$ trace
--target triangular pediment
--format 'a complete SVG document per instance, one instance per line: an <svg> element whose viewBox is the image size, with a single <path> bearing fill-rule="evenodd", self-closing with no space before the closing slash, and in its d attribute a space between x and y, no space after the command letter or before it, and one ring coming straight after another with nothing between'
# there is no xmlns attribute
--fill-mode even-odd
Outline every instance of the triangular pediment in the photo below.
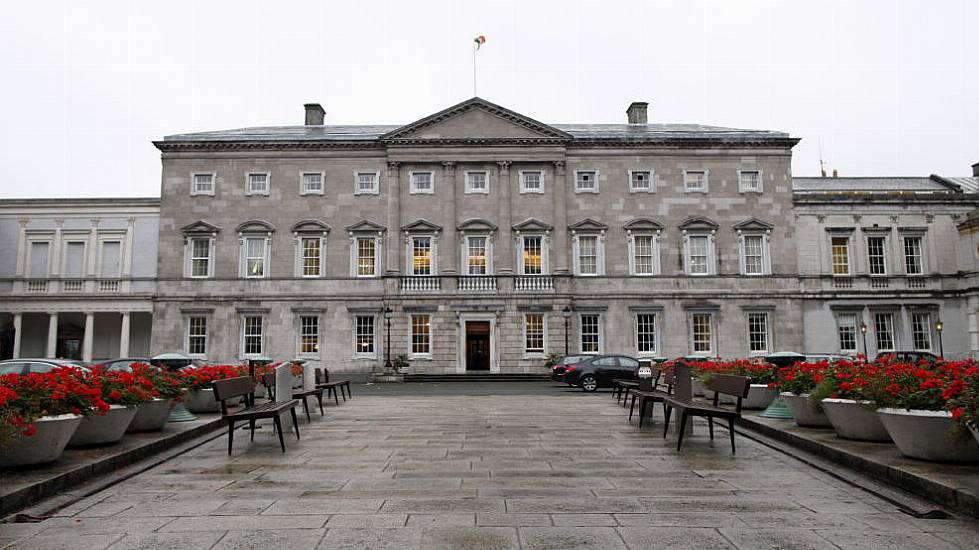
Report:
<svg viewBox="0 0 979 550"><path fill-rule="evenodd" d="M661 224L650 218L640 217L629 221L623 227L628 231L660 231L664 228Z"/></svg>
<svg viewBox="0 0 979 550"><path fill-rule="evenodd" d="M236 232L241 233L255 232L264 233L270 233L275 231L276 229L274 225L264 220L254 219L245 222L236 227Z"/></svg>
<svg viewBox="0 0 979 550"><path fill-rule="evenodd" d="M718 227L717 223L707 218L701 217L689 217L679 224L679 229L687 231L692 230L703 230L716 231Z"/></svg>
<svg viewBox="0 0 979 550"><path fill-rule="evenodd" d="M512 226L512 230L516 232L550 232L554 227L536 218L528 218L528 219Z"/></svg>
<svg viewBox="0 0 979 550"><path fill-rule="evenodd" d="M383 232L387 229L381 225L368 220L363 220L345 228L347 232L374 232L376 233Z"/></svg>
<svg viewBox="0 0 979 550"><path fill-rule="evenodd" d="M402 231L409 233L437 233L441 231L442 227L427 220L423 219L419 219L402 227Z"/></svg>
<svg viewBox="0 0 979 550"><path fill-rule="evenodd" d="M457 226L457 230L461 232L493 232L497 230L497 226L487 220L479 218L471 218L464 221Z"/></svg>
<svg viewBox="0 0 979 550"><path fill-rule="evenodd" d="M328 232L331 230L330 226L320 220L314 219L306 219L298 222L291 227L291 232Z"/></svg>
<svg viewBox="0 0 979 550"><path fill-rule="evenodd" d="M568 229L575 232L602 232L607 230L608 226L605 224L597 221L590 218L586 218L568 226Z"/></svg>
<svg viewBox="0 0 979 550"><path fill-rule="evenodd" d="M209 223L202 220L198 220L181 228L181 232L185 234L215 234L220 232L221 228L215 225Z"/></svg>
<svg viewBox="0 0 979 550"><path fill-rule="evenodd" d="M737 231L768 231L775 227L771 224L753 217L751 217L736 224L732 227Z"/></svg>
<svg viewBox="0 0 979 550"><path fill-rule="evenodd" d="M477 97L475 97L447 109L396 129L380 137L380 141L448 141L453 142L505 141L509 140L524 141L549 141L570 139L570 135L565 132Z"/></svg>

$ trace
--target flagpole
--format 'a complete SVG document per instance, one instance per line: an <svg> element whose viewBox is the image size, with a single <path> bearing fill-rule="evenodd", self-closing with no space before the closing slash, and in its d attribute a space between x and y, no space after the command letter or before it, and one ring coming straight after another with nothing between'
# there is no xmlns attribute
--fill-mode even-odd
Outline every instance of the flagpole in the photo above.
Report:
<svg viewBox="0 0 979 550"><path fill-rule="evenodd" d="M477 95L477 90L476 69L476 53L478 49L479 43L474 41L473 58L473 96L476 97Z"/></svg>

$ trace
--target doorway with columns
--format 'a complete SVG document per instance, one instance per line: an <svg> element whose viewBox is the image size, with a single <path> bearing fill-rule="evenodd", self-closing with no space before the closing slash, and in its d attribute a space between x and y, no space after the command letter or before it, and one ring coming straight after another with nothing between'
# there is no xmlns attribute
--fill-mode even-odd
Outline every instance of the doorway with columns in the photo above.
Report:
<svg viewBox="0 0 979 550"><path fill-rule="evenodd" d="M0 357L13 358L34 357L76 359L90 362L120 357L149 356L152 321L152 313L142 311L57 311L49 312L23 311L0 316Z"/></svg>

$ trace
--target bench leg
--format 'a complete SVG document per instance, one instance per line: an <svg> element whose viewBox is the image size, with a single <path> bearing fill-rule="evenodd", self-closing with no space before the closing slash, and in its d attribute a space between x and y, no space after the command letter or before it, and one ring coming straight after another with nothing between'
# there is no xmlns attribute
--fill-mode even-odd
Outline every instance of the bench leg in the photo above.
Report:
<svg viewBox="0 0 979 550"><path fill-rule="evenodd" d="M352 399L351 385L348 383L347 385L346 383L348 397Z"/></svg>
<svg viewBox="0 0 979 550"><path fill-rule="evenodd" d="M636 401L636 397L637 396L633 395L631 401L629 418L630 422L631 422L633 415Z"/></svg>
<svg viewBox="0 0 979 550"><path fill-rule="evenodd" d="M709 416L707 417L709 425L710 440L713 441L714 437L713 422L713 417Z"/></svg>
<svg viewBox="0 0 979 550"><path fill-rule="evenodd" d="M281 448L283 453L285 450L284 440L280 416L276 415L274 418L274 424L277 430Z"/></svg>
<svg viewBox="0 0 979 550"><path fill-rule="evenodd" d="M254 440L254 435L256 424L256 420L254 419L250 419L249 422L251 435L250 436L252 443Z"/></svg>
<svg viewBox="0 0 979 550"><path fill-rule="evenodd" d="M639 428L641 429L643 425L646 411L647 403L648 405L648 400L644 398L639 398Z"/></svg>
<svg viewBox="0 0 979 550"><path fill-rule="evenodd" d="M234 421L229 419L228 424L229 433L228 431L228 455L230 456L232 453L233 443Z"/></svg>
<svg viewBox="0 0 979 550"><path fill-rule="evenodd" d="M664 401L664 414L665 418L663 439L667 438L668 431L670 424L670 420L672 411L672 407L668 406Z"/></svg>
<svg viewBox="0 0 979 550"><path fill-rule="evenodd" d="M733 417L729 419L729 430L731 442L732 450L732 454L736 454L735 442L734 419Z"/></svg>
<svg viewBox="0 0 979 550"><path fill-rule="evenodd" d="M686 424L688 419L688 416L685 410L681 412L680 427L680 431L678 435L677 448L677 452L679 452L681 447L685 431Z"/></svg>
<svg viewBox="0 0 979 550"><path fill-rule="evenodd" d="M300 435L295 407L290 409L292 418L293 424L296 434L298 440L300 439ZM308 416L308 410L307 413Z"/></svg>
<svg viewBox="0 0 979 550"><path fill-rule="evenodd" d="M318 403L319 409L321 416L324 416L323 403L322 392L321 392L317 394L316 395Z"/></svg>
<svg viewBox="0 0 979 550"><path fill-rule="evenodd" d="M337 392L337 388L335 387L330 387L329 390L330 392L333 396L335 400L335 404L339 406L339 398Z"/></svg>
<svg viewBox="0 0 979 550"><path fill-rule="evenodd" d="M345 401L347 400L347 396L345 392L345 390L349 389L347 384L345 384L340 386L341 392L340 392L343 399Z"/></svg>
<svg viewBox="0 0 979 550"><path fill-rule="evenodd" d="M303 396L302 400L305 414L307 417L307 421L311 423L311 419L309 409L307 396Z"/></svg>

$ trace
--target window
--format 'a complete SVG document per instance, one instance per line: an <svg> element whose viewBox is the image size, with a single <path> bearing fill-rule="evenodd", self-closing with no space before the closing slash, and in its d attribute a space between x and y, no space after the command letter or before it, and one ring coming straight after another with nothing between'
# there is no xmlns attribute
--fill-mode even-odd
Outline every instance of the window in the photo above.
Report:
<svg viewBox="0 0 979 550"><path fill-rule="evenodd" d="M839 348L842 353L857 353L856 334L857 330L855 314L848 313L837 315L837 323L839 343Z"/></svg>
<svg viewBox="0 0 979 550"><path fill-rule="evenodd" d="M911 313L912 340L914 351L928 351L932 350L930 313Z"/></svg>
<svg viewBox="0 0 979 550"><path fill-rule="evenodd" d="M214 179L215 177L213 173L196 173L192 175L192 180L191 195L214 195Z"/></svg>
<svg viewBox="0 0 979 550"><path fill-rule="evenodd" d="M372 277L376 275L376 240L372 238L356 238L356 263L357 269L356 273L358 277Z"/></svg>
<svg viewBox="0 0 979 550"><path fill-rule="evenodd" d="M831 249L832 271L832 275L850 275L849 254L849 237L831 237Z"/></svg>
<svg viewBox="0 0 979 550"><path fill-rule="evenodd" d="M245 276L248 278L261 278L265 276L266 237L249 237L245 239Z"/></svg>
<svg viewBox="0 0 979 550"><path fill-rule="evenodd" d="M433 172L410 172L410 193L417 193L430 194L434 193L433 176Z"/></svg>
<svg viewBox="0 0 979 550"><path fill-rule="evenodd" d="M696 313L691 316L692 332L692 345L693 353L702 354L712 354L712 337L711 314L707 313Z"/></svg>
<svg viewBox="0 0 979 550"><path fill-rule="evenodd" d="M886 275L885 242L885 237L867 237L868 257L868 266L870 275Z"/></svg>
<svg viewBox="0 0 979 550"><path fill-rule="evenodd" d="M99 276L105 278L115 278L121 275L121 241L103 241L101 244L101 252Z"/></svg>
<svg viewBox="0 0 979 550"><path fill-rule="evenodd" d="M263 328L263 317L259 316L244 316L243 343L244 355L259 355L263 354L263 341L264 337Z"/></svg>
<svg viewBox="0 0 979 550"><path fill-rule="evenodd" d="M207 238L195 238L191 240L191 277L198 278L209 277L211 274L211 240Z"/></svg>
<svg viewBox="0 0 979 550"><path fill-rule="evenodd" d="M355 195L366 194L379 194L379 172L356 172L355 175L356 182L355 183Z"/></svg>
<svg viewBox="0 0 979 550"><path fill-rule="evenodd" d="M269 195L269 173L250 173L246 175L247 180L246 195Z"/></svg>
<svg viewBox="0 0 979 550"><path fill-rule="evenodd" d="M65 257L65 266L64 275L67 277L76 278L84 276L85 242L67 242Z"/></svg>
<svg viewBox="0 0 979 550"><path fill-rule="evenodd" d="M432 275L432 242L431 237L414 237L411 239L412 247L412 259L411 274L414 276L427 276Z"/></svg>
<svg viewBox="0 0 979 550"><path fill-rule="evenodd" d="M709 250L709 238L705 235L690 236L688 241L689 251L689 255L688 262L690 275L705 275L709 274L709 266L708 262Z"/></svg>
<svg viewBox="0 0 979 550"><path fill-rule="evenodd" d="M375 352L375 317L367 315L358 315L355 319L355 355L367 355L372 356Z"/></svg>
<svg viewBox="0 0 979 550"><path fill-rule="evenodd" d="M319 277L322 273L321 253L322 249L321 241L321 237L303 237L301 240L301 253L302 277Z"/></svg>
<svg viewBox="0 0 979 550"><path fill-rule="evenodd" d="M579 275L598 275L598 238L595 236L579 236L578 242Z"/></svg>
<svg viewBox="0 0 979 550"><path fill-rule="evenodd" d="M302 315L300 318L300 335L299 350L300 354L315 354L319 353L319 342L320 338L319 327L319 317L314 315Z"/></svg>
<svg viewBox="0 0 979 550"><path fill-rule="evenodd" d="M876 342L876 347L878 352L892 351L895 349L893 323L893 315L889 313L875 313L874 319Z"/></svg>
<svg viewBox="0 0 979 550"><path fill-rule="evenodd" d="M922 237L918 236L904 236L904 245L905 267L907 275L919 275L923 274L922 248Z"/></svg>
<svg viewBox="0 0 979 550"><path fill-rule="evenodd" d="M655 355L657 347L656 344L656 315L653 313L638 313L636 316L636 333L637 351L639 355Z"/></svg>
<svg viewBox="0 0 979 550"><path fill-rule="evenodd" d="M749 349L750 353L768 353L768 315L765 313L749 313L747 317L747 329Z"/></svg>
<svg viewBox="0 0 979 550"><path fill-rule="evenodd" d="M656 274L656 268L655 243L653 235L637 235L633 237L633 249L634 271L634 275L651 275Z"/></svg>
<svg viewBox="0 0 979 550"><path fill-rule="evenodd" d="M203 316L193 316L188 318L187 349L187 354L202 356L207 354L207 318Z"/></svg>
<svg viewBox="0 0 979 550"><path fill-rule="evenodd" d="M430 316L427 314L416 314L411 316L411 351L412 355L431 355L431 331Z"/></svg>
<svg viewBox="0 0 979 550"><path fill-rule="evenodd" d="M629 171L630 185L630 192L650 192L654 191L651 171L638 170L638 171Z"/></svg>
<svg viewBox="0 0 979 550"><path fill-rule="evenodd" d="M487 173L483 171L477 172L466 172L465 176L466 178L466 193L488 193Z"/></svg>
<svg viewBox="0 0 979 550"><path fill-rule="evenodd" d="M699 192L706 193L708 189L707 171L699 170L697 171L684 171L684 188L685 192Z"/></svg>
<svg viewBox="0 0 979 550"><path fill-rule="evenodd" d="M45 241L35 241L30 243L30 269L29 276L33 278L41 278L48 277L49 273L49 257L50 243Z"/></svg>
<svg viewBox="0 0 979 550"><path fill-rule="evenodd" d="M745 235L743 238L743 267L745 275L760 275L765 274L763 256L764 258L764 238L760 235Z"/></svg>
<svg viewBox="0 0 979 550"><path fill-rule="evenodd" d="M596 193L599 191L598 182L598 171L575 171L576 182L575 189L576 192L581 193L587 192Z"/></svg>
<svg viewBox="0 0 979 550"><path fill-rule="evenodd" d="M544 181L543 172L539 171L520 171L520 193L544 193Z"/></svg>
<svg viewBox="0 0 979 550"><path fill-rule="evenodd" d="M581 353L600 353L601 349L600 318L599 314L582 314L580 317L580 349Z"/></svg>
<svg viewBox="0 0 979 550"><path fill-rule="evenodd" d="M540 313L529 313L525 315L525 353L529 354L536 353L544 353L544 337L545 332L544 321L544 315Z"/></svg>
<svg viewBox="0 0 979 550"><path fill-rule="evenodd" d="M739 192L762 192L762 183L760 171L754 170L743 170L738 172Z"/></svg>
<svg viewBox="0 0 979 550"><path fill-rule="evenodd" d="M322 172L316 173L308 172L301 175L301 194L318 194L322 195L324 192L324 175Z"/></svg>
<svg viewBox="0 0 979 550"><path fill-rule="evenodd" d="M467 275L487 275L487 252L486 248L487 242L487 237L483 236L471 236L467 238Z"/></svg>
<svg viewBox="0 0 979 550"><path fill-rule="evenodd" d="M542 253L542 244L543 240L541 236L524 236L522 240L523 244L523 274L528 275L538 275L543 274Z"/></svg>

